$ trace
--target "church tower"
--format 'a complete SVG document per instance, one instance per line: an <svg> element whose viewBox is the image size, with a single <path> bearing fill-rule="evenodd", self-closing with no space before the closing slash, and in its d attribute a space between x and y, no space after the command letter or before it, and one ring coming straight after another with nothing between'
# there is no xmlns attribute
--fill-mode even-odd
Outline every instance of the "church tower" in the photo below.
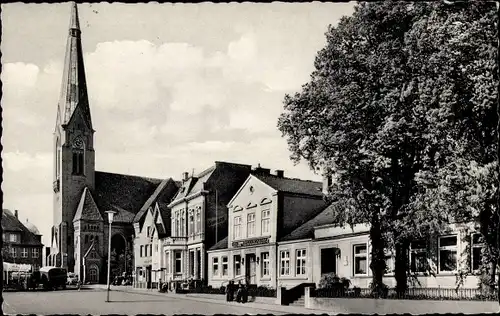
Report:
<svg viewBox="0 0 500 316"><path fill-rule="evenodd" d="M84 189L88 188L92 191L95 187L95 171L94 132L91 118L84 65L78 12L76 3L71 4L71 16L66 51L60 98L58 103L56 124L54 132L54 169L53 182L54 200L51 254L49 258L49 265L59 266L74 271L74 235L73 220Z"/></svg>

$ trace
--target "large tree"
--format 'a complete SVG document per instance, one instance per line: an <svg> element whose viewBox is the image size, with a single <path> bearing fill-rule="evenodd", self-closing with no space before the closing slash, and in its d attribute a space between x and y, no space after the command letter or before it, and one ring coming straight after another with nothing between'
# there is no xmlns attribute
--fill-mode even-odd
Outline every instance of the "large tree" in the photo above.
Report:
<svg viewBox="0 0 500 316"><path fill-rule="evenodd" d="M450 138L457 140L464 136L460 128L453 128L457 120L467 121L463 116L452 116L457 107L449 99L460 100L468 92L458 90L450 76L442 76L429 68L438 62L441 68L461 69L454 49L447 51L440 47L452 29L454 19L464 19L471 9L469 4L409 3L387 1L376 3L360 3L351 17L342 19L336 27L328 27L326 47L319 52L315 62L316 69L300 93L285 97L285 110L278 121L278 127L287 138L293 160L306 159L313 168L333 170L337 179L330 189L331 197L344 202L346 213L341 219L350 223L369 222L371 226L372 260L373 284L376 289L382 286L382 277L385 269L384 252L386 248L394 248L396 260L395 273L398 291L405 292L407 285L409 243L413 238L424 237L441 229L450 218L446 208L422 207L421 198L429 196L420 180L426 172L447 164L446 155L453 150L447 145L443 147L443 139ZM469 20L477 19L480 14Z"/></svg>
<svg viewBox="0 0 500 316"><path fill-rule="evenodd" d="M496 241L499 228L497 210L498 171L497 160L497 102L498 98L497 25L498 17L493 3L475 2L450 5L441 4L439 9L429 16L427 23L415 27L409 38L412 55L417 61L420 54L426 57L426 62L413 63L414 68L426 75L427 79L423 84L422 102L439 102L439 114L434 116L436 120L436 128L441 131L441 140L439 150L442 164L421 173L418 182L421 186L423 195L414 200L414 206L428 209L438 206L447 211L455 221L475 222L484 242L481 275L481 287L491 293L495 286L496 261L498 257L498 248ZM423 55L422 51L430 52Z"/></svg>

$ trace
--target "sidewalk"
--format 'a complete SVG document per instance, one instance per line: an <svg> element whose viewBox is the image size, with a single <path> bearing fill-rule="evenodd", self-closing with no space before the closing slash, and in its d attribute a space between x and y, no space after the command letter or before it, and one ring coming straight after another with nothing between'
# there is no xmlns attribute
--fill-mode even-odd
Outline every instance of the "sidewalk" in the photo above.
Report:
<svg viewBox="0 0 500 316"><path fill-rule="evenodd" d="M174 299L181 299L201 302L221 304L231 306L239 305L243 307L267 310L271 312L278 312L294 314L323 314L327 313L331 315L347 312L343 310L320 310L306 309L305 307L295 306L286 306L253 302L248 302L244 304L235 302L229 302L222 300L217 296L213 298L210 298L204 295L196 294L197 293L189 294L161 293L156 289L142 289L120 286L111 286L111 291L117 291L147 295L151 295L171 298ZM92 288L105 290L107 285L92 285Z"/></svg>

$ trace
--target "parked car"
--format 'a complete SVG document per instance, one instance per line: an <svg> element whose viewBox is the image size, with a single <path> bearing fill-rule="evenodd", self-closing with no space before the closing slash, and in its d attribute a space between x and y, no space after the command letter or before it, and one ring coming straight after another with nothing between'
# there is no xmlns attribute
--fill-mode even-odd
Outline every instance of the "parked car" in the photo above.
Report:
<svg viewBox="0 0 500 316"><path fill-rule="evenodd" d="M78 276L74 273L70 272L69 274L68 272L67 281L67 285L77 285L78 281Z"/></svg>
<svg viewBox="0 0 500 316"><path fill-rule="evenodd" d="M66 288L66 283L68 275L66 270L61 268L51 266L48 266L40 268L40 275L41 283L46 290L61 288L64 289Z"/></svg>

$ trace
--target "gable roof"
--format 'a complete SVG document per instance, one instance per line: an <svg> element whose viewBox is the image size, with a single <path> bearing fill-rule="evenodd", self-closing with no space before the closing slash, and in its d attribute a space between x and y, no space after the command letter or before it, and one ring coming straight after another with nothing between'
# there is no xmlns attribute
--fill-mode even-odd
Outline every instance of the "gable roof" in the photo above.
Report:
<svg viewBox="0 0 500 316"><path fill-rule="evenodd" d="M226 236L226 237L218 242L210 248L209 247L209 251L223 249L227 249L228 247L228 236Z"/></svg>
<svg viewBox="0 0 500 316"><path fill-rule="evenodd" d="M335 214L339 211L339 203L332 203L317 215L294 230L289 234L283 237L280 241L286 241L306 239L314 237L314 228L321 225L333 224L335 220L334 219Z"/></svg>
<svg viewBox="0 0 500 316"><path fill-rule="evenodd" d="M89 189L85 187L83 192L74 217L72 221L83 220L91 220L102 221L103 218L95 202Z"/></svg>
<svg viewBox="0 0 500 316"><path fill-rule="evenodd" d="M143 218L148 209L157 201L161 193L162 193L169 183L173 183L177 187L178 187L176 182L171 178L169 178L160 182L160 183L157 187L153 193L146 201L139 211L135 216L133 220L134 223L140 222Z"/></svg>
<svg viewBox="0 0 500 316"><path fill-rule="evenodd" d="M214 165L198 174L187 179L183 184L176 195L173 200L176 200L184 198L192 194L199 192L203 189L203 183L207 182L207 181L215 170L216 166Z"/></svg>
<svg viewBox="0 0 500 316"><path fill-rule="evenodd" d="M257 178L279 192L308 195L312 196L323 197L322 188L322 183L306 180L295 179L280 177L270 174L262 175L264 174L252 174Z"/></svg>
<svg viewBox="0 0 500 316"><path fill-rule="evenodd" d="M3 231L18 232L21 234L21 243L19 244L26 245L37 245L41 246L43 245L40 240L38 240L37 236L34 234L25 226L23 224L11 211L7 209L2 209L2 220L1 225Z"/></svg>

